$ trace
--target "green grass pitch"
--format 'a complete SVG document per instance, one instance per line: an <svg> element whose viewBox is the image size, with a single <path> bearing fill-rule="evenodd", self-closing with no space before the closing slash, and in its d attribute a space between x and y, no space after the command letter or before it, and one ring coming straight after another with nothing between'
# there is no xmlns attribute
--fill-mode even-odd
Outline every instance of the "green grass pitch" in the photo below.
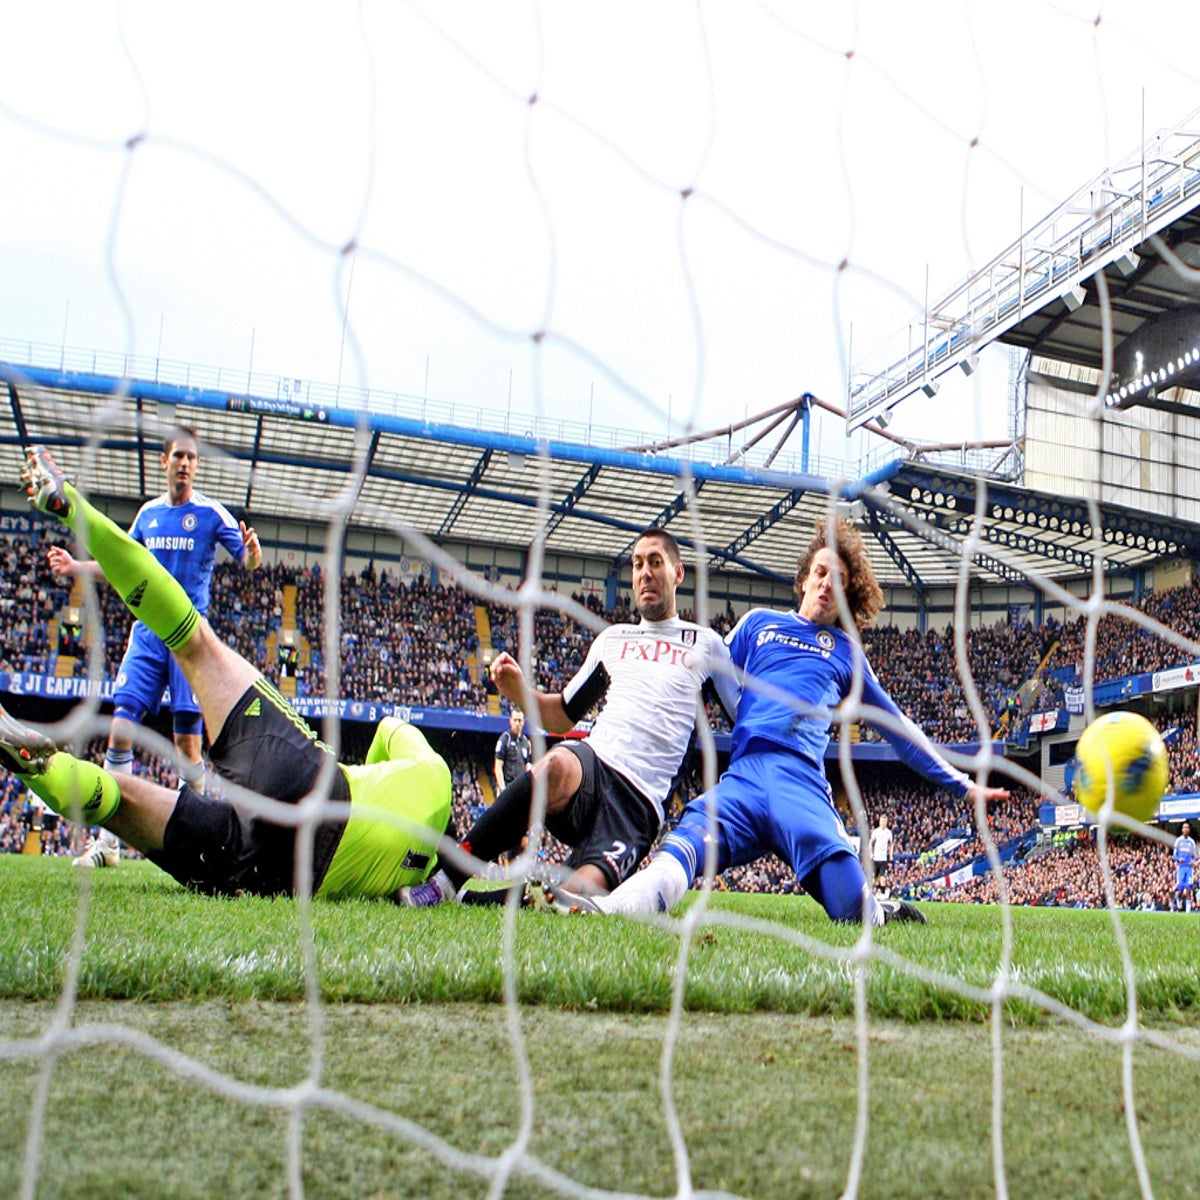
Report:
<svg viewBox="0 0 1200 1200"><path fill-rule="evenodd" d="M596 1191L672 1197L680 1188L660 1086L682 927L463 907L411 912L376 902L312 905L318 1007L308 1001L299 905L289 900L214 900L187 894L146 863L81 877L64 861L0 856L0 1120L0 1196L35 1196L276 1197L298 1186L310 1197L486 1197L498 1159L523 1136L523 1076L509 1030L516 1012L530 1071L528 1145L502 1194L518 1198L562 1195L561 1178ZM930 924L877 930L872 958L856 965L859 930L833 927L813 903L799 898L718 895L688 944L687 982L673 1059L673 1091L695 1194L835 1198L844 1192L854 1153L862 1044L871 1088L859 1195L900 1198L996 1195L992 1132L995 1040L1002 1048L1004 1178L1010 1196L1141 1196L1127 1129L1119 1033L1129 1020L1126 975L1110 914L1033 908L1011 911L1011 994L994 1024L989 997L1005 952L1003 913L995 907L927 906ZM1200 1081L1200 915L1122 914L1135 983L1138 1037L1128 1050L1140 1143L1155 1196L1200 1196L1200 1156L1189 1121ZM505 946L510 935L517 1008L505 1009ZM866 1002L866 1027L855 1024L856 978ZM81 934L83 947L72 975L72 941ZM37 1175L26 1165L32 1127Z"/></svg>

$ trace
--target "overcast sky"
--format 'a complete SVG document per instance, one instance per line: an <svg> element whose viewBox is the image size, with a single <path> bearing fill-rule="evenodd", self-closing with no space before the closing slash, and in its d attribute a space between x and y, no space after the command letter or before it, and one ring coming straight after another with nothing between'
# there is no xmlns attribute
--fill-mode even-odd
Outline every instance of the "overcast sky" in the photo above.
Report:
<svg viewBox="0 0 1200 1200"><path fill-rule="evenodd" d="M917 319L928 283L935 300L1088 180L1200 106L1200 5L1168 0L785 4L744 2L466 3L170 3L166 2L7 4L1 17L0 136L7 171L0 195L0 338L154 355L292 377L362 386L664 434L725 424L808 391L843 405L848 368ZM935 406L902 405L893 430L941 438L1003 433L1003 370L944 387ZM823 453L844 453L843 427L829 419L821 428ZM337 297L349 298L348 340Z"/></svg>

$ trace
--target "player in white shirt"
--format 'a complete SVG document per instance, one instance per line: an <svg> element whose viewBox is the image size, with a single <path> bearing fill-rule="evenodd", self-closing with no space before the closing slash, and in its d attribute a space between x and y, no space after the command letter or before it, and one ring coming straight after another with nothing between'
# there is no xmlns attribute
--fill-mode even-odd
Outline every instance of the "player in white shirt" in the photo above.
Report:
<svg viewBox="0 0 1200 1200"><path fill-rule="evenodd" d="M726 645L715 631L677 617L675 596L685 572L678 544L667 531L652 527L638 536L632 552L632 587L640 622L608 626L593 641L583 666L560 693L534 693L536 706L527 714L549 733L566 733L603 698L605 703L588 738L561 742L501 794L460 843L462 851L489 862L517 846L528 829L535 785L544 780L547 830L574 849L568 863L572 890L604 895L631 874L653 844L696 726L697 700L709 679L729 715L736 713L739 691ZM444 858L442 869L427 883L405 890L404 900L414 906L429 906L457 897L469 875ZM527 705L524 674L514 657L503 652L492 664L491 675L501 693L514 705Z"/></svg>
<svg viewBox="0 0 1200 1200"><path fill-rule="evenodd" d="M836 921L925 921L917 907L902 899L880 901L867 891L864 869L835 806L825 768L833 712L858 691L866 720L874 721L904 763L955 796L988 802L1009 798L1008 790L984 786L950 764L886 693L851 632L865 628L883 606L883 594L875 578L861 534L849 521L838 521L832 542L824 522L818 525L797 569L794 585L799 607L786 613L756 608L744 615L727 638L733 662L745 676L732 738L729 766L708 795L693 799L649 865L605 896L587 897L550 883L545 890L548 906L559 912L639 914L669 911L684 897L711 854L717 874L772 852L792 868L804 889ZM850 614L846 629L838 592Z"/></svg>
<svg viewBox="0 0 1200 1200"><path fill-rule="evenodd" d="M875 879L879 882L885 874L892 859L894 833L889 827L887 815L881 814L876 827L871 831L869 843Z"/></svg>

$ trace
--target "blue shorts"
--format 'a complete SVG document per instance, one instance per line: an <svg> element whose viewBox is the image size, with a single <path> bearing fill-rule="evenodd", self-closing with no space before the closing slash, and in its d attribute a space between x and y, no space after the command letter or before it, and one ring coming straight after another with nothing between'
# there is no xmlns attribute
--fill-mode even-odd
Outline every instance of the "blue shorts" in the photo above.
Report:
<svg viewBox="0 0 1200 1200"><path fill-rule="evenodd" d="M715 804L718 841L717 873L751 861L772 852L792 867L800 881L835 854L854 853L854 846L833 803L831 791L823 769L802 756L778 749L746 754L732 763L713 790L687 804L675 835L691 831L696 845L707 825L709 800ZM703 871L704 862L698 862L695 873Z"/></svg>
<svg viewBox="0 0 1200 1200"><path fill-rule="evenodd" d="M114 707L118 715L140 723L148 716L156 716L162 704L164 689L170 687L170 706L177 732L199 732L202 727L201 708L180 667L161 639L139 620L132 626L126 651L119 669L114 694Z"/></svg>
<svg viewBox="0 0 1200 1200"><path fill-rule="evenodd" d="M1193 864L1176 864L1176 880L1175 891L1193 890Z"/></svg>

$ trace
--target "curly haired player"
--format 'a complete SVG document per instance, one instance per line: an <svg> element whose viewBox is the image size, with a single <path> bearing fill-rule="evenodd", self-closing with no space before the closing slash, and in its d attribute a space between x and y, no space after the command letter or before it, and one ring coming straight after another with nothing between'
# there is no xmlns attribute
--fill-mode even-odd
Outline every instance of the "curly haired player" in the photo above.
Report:
<svg viewBox="0 0 1200 1200"><path fill-rule="evenodd" d="M883 689L855 639L839 626L841 614L835 589L835 572L856 627L865 628L882 608L883 598L860 535L851 523L838 520L832 545L824 523L819 524L798 566L794 586L799 608L785 613L756 608L744 616L727 637L733 663L744 671L744 684L733 732L729 767L711 792L692 801L647 867L605 897L587 897L550 884L545 889L546 902L553 910L635 914L670 910L683 897L704 866L706 852L715 852L717 873L774 852L793 868L803 887L835 921L925 921L919 909L903 900L880 900L870 893L860 861L834 805L823 765L832 712L853 690L856 662L862 675L862 703L887 713L895 727L879 726L904 762L931 781L960 796L1006 799L1007 790L983 787L949 765ZM709 837L709 805L715 810L715 845Z"/></svg>

